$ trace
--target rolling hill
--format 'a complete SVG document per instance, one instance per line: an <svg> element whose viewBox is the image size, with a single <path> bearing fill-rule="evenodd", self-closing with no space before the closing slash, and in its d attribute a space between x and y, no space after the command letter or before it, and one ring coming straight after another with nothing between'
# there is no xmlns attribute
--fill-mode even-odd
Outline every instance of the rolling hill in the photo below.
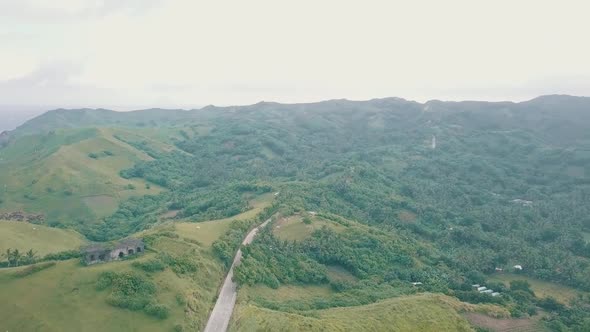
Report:
<svg viewBox="0 0 590 332"><path fill-rule="evenodd" d="M264 102L249 106L209 107L188 111L155 109L125 113L91 109L51 111L3 135L0 151L0 212L43 213L47 225L75 229L92 241L105 241L135 235L145 237L155 250L144 259L172 263L157 273L147 272L127 261L84 270L72 263L58 263L32 275L16 279L0 270L10 288L25 290L30 281L42 288L42 276L51 275L51 286L73 283L87 296L80 304L100 306L106 316L127 324L136 318L149 329L171 329L176 323L193 329L201 326L213 301L218 283L247 229L253 226L255 215L273 213L279 217L243 251L244 260L234 275L242 288L234 329L275 329L274 320L293 330L305 327L344 329L355 324L353 317L371 317L374 329L398 323L401 330L418 323L427 331L438 318L446 328L470 330L456 303L491 306L515 317L535 320L550 311L544 324L555 329L563 325L575 331L586 328L590 265L590 205L590 97L545 96L524 102L414 102L392 97L365 101L334 100L307 104L283 104ZM111 278L127 278L116 273L139 272L138 279L157 288L153 300L168 307L170 317L157 322L137 311L125 317L119 309L92 302L93 284L104 269L115 273ZM173 271L176 258L198 270L192 278ZM556 299L536 290L541 285L546 289L567 289L575 295ZM503 294L498 298L474 291L472 284L484 284ZM38 325L56 329L64 327L41 312ZM523 267L518 278L502 279L498 271L513 272L515 264ZM192 294L186 304L174 304L174 293L184 291ZM2 309L29 318L24 301L20 307ZM44 294L42 302L61 297L67 290ZM430 310L404 312L418 302ZM394 311L406 314L408 321L385 315ZM255 206L270 198L274 198L272 207ZM324 295L297 297L297 291ZM127 329L130 325L112 325L115 330ZM97 298L107 300L108 289ZM189 260L181 253L195 253ZM183 311L196 314L183 317Z"/></svg>
<svg viewBox="0 0 590 332"><path fill-rule="evenodd" d="M115 212L119 202L133 196L156 194L162 190L159 186L137 179L122 179L118 172L134 165L137 161L154 159L148 154L152 151L171 151L173 147L140 134L119 129L97 128L87 129L61 129L47 134L26 136L0 151L0 161L5 171L0 173L1 195L0 211L16 211L21 210L46 214L46 222L68 225L75 223L91 223L100 218L108 216ZM128 143L144 142L144 150Z"/></svg>

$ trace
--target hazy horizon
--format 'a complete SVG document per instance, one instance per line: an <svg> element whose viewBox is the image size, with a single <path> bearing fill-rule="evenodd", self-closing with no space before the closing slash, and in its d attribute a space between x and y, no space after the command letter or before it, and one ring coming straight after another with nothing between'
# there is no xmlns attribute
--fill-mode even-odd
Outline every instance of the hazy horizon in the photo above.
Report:
<svg viewBox="0 0 590 332"><path fill-rule="evenodd" d="M590 7L585 1L571 1L566 4L534 1L479 3L463 0L440 2L421 1L409 3L376 0L360 3L302 1L287 3L259 0L243 3L224 3L205 1L162 1L23 0L0 2L0 62L11 65L0 68L0 104L28 107L99 107L120 110L139 108L192 108L203 105L234 105L253 104L262 100L293 103L345 98L359 100L393 96L424 102L430 99L451 100L521 101L548 94L590 95L590 47L584 42L590 23L584 16Z"/></svg>

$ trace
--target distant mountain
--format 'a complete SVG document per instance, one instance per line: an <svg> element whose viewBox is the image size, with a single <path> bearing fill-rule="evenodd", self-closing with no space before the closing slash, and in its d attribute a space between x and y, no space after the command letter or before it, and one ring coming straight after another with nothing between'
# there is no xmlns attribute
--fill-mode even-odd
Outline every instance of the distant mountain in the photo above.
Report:
<svg viewBox="0 0 590 332"><path fill-rule="evenodd" d="M526 129L536 131L555 144L567 143L579 139L586 140L590 139L590 133L586 129L590 119L590 97L579 97L563 95L547 95L523 102L494 102L472 101L453 102L434 100L423 103L409 101L399 98L387 98L364 101L353 101L342 99L314 103L284 104L269 102L262 102L252 105L223 107L209 106L193 110L163 109L150 109L127 112L117 112L105 109L58 109L47 112L26 122L11 133L12 136L44 133L61 128L79 128L101 126L129 127L134 128L182 125L194 121L204 121L213 119L275 121L311 122L330 122L334 125L347 120L358 122L370 122L378 118L387 121L389 127L402 129L411 126L421 126L428 122L434 125L439 121L471 129L504 130Z"/></svg>
<svg viewBox="0 0 590 332"><path fill-rule="evenodd" d="M154 127L174 124L182 120L190 117L190 112L181 110L155 109L149 109L137 111L124 112L120 112L104 109L55 109L47 112L37 117L26 122L14 130L14 134L20 136L30 134L34 134L45 133L57 129L103 126L136 127Z"/></svg>

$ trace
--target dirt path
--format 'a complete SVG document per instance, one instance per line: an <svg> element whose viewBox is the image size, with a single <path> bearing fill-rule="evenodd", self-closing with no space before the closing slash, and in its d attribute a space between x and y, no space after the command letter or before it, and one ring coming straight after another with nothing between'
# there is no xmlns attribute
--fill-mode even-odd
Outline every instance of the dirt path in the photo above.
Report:
<svg viewBox="0 0 590 332"><path fill-rule="evenodd" d="M237 284L232 280L233 276L234 267L238 265L241 261L242 253L239 248L228 273L221 288L217 301L212 311L204 331L207 332L223 332L227 331L229 323L235 304L237 296ZM242 245L250 244L260 229L266 226L271 221L269 219L249 232L243 240Z"/></svg>

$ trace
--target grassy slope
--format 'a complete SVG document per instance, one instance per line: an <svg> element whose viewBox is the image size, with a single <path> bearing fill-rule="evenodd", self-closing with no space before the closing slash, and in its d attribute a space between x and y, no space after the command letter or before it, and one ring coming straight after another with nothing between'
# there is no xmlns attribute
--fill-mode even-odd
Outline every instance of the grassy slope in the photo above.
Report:
<svg viewBox="0 0 590 332"><path fill-rule="evenodd" d="M198 242L204 245L209 246L218 238L227 231L232 221L237 220L245 220L253 218L260 213L263 209L271 204L274 197L272 194L264 194L253 198L249 203L251 209L235 216L227 218L197 223L188 221L179 222L175 222L174 225L176 233L183 238Z"/></svg>
<svg viewBox="0 0 590 332"><path fill-rule="evenodd" d="M0 182L5 184L5 188L0 188L0 196L3 201L0 205L0 210L10 211L21 210L45 213L48 219L69 222L76 220L92 220L112 214L118 206L118 202L131 196L159 193L160 187L153 185L147 190L145 181L138 179L125 180L118 175L121 170L132 166L136 161L150 159L147 154L115 138L113 135L138 137L138 134L120 129L95 129L63 130L47 136L28 136L19 140L14 144L0 151L0 158L5 165L0 175ZM168 145L146 138L152 148L157 150L170 149ZM89 153L97 153L100 158L94 159L89 157ZM113 155L108 157L102 151L110 151ZM129 189L127 185L133 185L136 189Z"/></svg>
<svg viewBox="0 0 590 332"><path fill-rule="evenodd" d="M461 305L458 301L442 295L422 294L417 295L390 299L363 306L318 310L307 316L264 309L253 305L244 303L239 305L233 315L230 331L349 331L473 331L468 322L458 314L456 307Z"/></svg>
<svg viewBox="0 0 590 332"><path fill-rule="evenodd" d="M19 279L9 277L10 271L0 271L0 289L5 300L0 302L0 310L6 318L0 321L0 329L8 331L122 331L160 331L164 329L164 323L148 317L142 313L119 309L109 306L105 301L108 292L97 292L93 286L100 272L108 270L121 271L130 269L130 262L122 262L98 265L85 268L80 266L78 262L74 261L60 262L55 266L32 275Z"/></svg>
<svg viewBox="0 0 590 332"><path fill-rule="evenodd" d="M131 266L134 261L123 261L84 267L75 260L60 262L55 266L23 278L13 278L14 269L0 269L0 293L6 301L0 301L0 330L21 331L171 331L176 324L182 325L185 330L198 330L202 328L214 303L217 291L225 272L220 261L213 256L211 249L212 242L224 232L233 220L244 220L254 216L271 203L273 195L262 195L251 200L252 210L227 219L196 223L185 222L165 224L151 230L140 232L140 236L177 233L179 237L158 236L150 249L174 255L190 254L198 266L198 271L194 274L178 276L168 268L165 271L147 274ZM102 271L135 271L145 274L156 283L158 288L157 297L159 302L170 307L170 317L164 320L154 319L143 313L112 307L105 302L108 291L97 292L94 284ZM67 231L46 228L50 231L58 231L54 238L58 243L65 242L71 234ZM135 260L142 261L157 257L153 251ZM187 304L179 304L177 300L179 295ZM42 227L37 225L19 223L31 227ZM50 240L43 237L44 245ZM18 224L16 223L0 223L0 227L4 224Z"/></svg>
<svg viewBox="0 0 590 332"><path fill-rule="evenodd" d="M40 256L61 251L78 249L85 241L82 235L72 230L67 230L47 227L42 225L36 225L24 222L20 222L0 221L0 252L4 253L8 248L17 249L21 251L32 249Z"/></svg>
<svg viewBox="0 0 590 332"><path fill-rule="evenodd" d="M201 328L216 297L217 287L223 276L222 264L211 255L210 248L200 246L177 239L160 237L152 248L175 255L190 254L198 266L198 271L194 274L178 276L168 268L161 272L147 274L131 266L133 261L123 261L84 267L76 260L58 262L56 266L22 278L16 278L11 275L15 269L0 270L0 292L5 300L0 302L0 311L5 319L0 320L0 329L11 331L171 331L175 325L180 324L190 331ZM146 275L157 284L157 296L158 302L170 307L170 318L159 320L148 316L141 311L135 312L110 306L105 302L109 291L96 291L95 282L102 271L135 271ZM136 260L146 260L155 257L155 253L148 253ZM178 303L176 297L181 297L186 303Z"/></svg>
<svg viewBox="0 0 590 332"><path fill-rule="evenodd" d="M316 230L325 226L329 227L338 232L344 230L344 226L340 225L336 223L319 217L309 216L313 223L309 224L303 223L303 217L300 215L295 215L280 219L276 224L273 233L281 239L291 241L301 241L308 237Z"/></svg>
<svg viewBox="0 0 590 332"><path fill-rule="evenodd" d="M529 282L536 296L541 298L548 297L552 297L563 303L567 304L572 299L573 299L583 292L573 288L550 282L539 280L523 275L511 274L508 273L504 274L496 274L489 279L492 281L499 281L509 285L509 282L513 280L524 280Z"/></svg>

